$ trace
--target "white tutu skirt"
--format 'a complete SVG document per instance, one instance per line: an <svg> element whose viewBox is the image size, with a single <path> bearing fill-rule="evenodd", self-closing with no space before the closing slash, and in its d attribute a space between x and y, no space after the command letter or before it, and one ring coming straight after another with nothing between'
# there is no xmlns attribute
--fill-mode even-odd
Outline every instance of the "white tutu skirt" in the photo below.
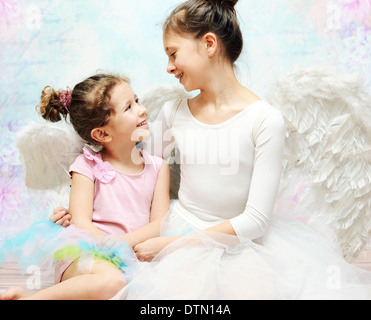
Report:
<svg viewBox="0 0 371 320"><path fill-rule="evenodd" d="M155 257L152 262L139 262L134 276L127 286L120 291L113 299L168 300L193 300L290 299L371 299L371 272L359 268L347 262L328 238L299 221L285 221L279 217L273 219L260 245L248 239L219 233L196 230L175 212L170 212L164 225L163 236L185 233L184 236L170 244Z"/></svg>

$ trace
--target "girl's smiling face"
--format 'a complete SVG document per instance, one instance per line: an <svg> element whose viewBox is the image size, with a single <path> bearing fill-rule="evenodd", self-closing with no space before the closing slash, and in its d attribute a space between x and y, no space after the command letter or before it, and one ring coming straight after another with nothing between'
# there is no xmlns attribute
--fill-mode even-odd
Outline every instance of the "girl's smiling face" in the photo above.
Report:
<svg viewBox="0 0 371 320"><path fill-rule="evenodd" d="M115 86L112 91L110 102L113 108L112 114L106 126L108 132L112 139L123 140L123 143L130 141L139 141L148 138L150 134L149 126L147 122L147 118L148 116L146 108L140 103L138 98L131 88L129 84L125 82L122 82Z"/></svg>
<svg viewBox="0 0 371 320"><path fill-rule="evenodd" d="M189 35L180 35L173 32L166 32L163 38L164 48L168 58L167 72L174 75L184 87L186 91L192 91L200 88L200 87L204 80L203 76L209 63L206 44L202 40L198 40Z"/></svg>

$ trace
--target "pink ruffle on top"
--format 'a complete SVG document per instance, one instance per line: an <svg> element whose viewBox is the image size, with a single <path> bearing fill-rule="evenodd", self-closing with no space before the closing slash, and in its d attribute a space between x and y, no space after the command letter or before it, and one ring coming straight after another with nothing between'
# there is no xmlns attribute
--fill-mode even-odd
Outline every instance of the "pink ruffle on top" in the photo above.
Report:
<svg viewBox="0 0 371 320"><path fill-rule="evenodd" d="M116 172L115 170L109 162L103 161L101 155L98 153L93 152L89 147L83 147L83 152L86 158L96 164L93 169L93 171L94 177L103 183L109 183L116 176Z"/></svg>

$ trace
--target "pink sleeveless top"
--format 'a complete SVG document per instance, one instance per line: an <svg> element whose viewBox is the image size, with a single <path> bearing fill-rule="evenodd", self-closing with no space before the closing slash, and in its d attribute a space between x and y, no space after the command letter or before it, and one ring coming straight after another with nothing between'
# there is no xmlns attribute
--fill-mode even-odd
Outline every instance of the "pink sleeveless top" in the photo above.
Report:
<svg viewBox="0 0 371 320"><path fill-rule="evenodd" d="M74 163L70 166L70 173L75 172L83 175L92 180L95 185L95 189L93 213L93 224L104 233L109 234L121 234L134 231L149 223L151 207L157 177L162 165L162 159L142 151L145 164L144 170L138 174L128 174L114 169L110 163L103 161L100 153L94 153L90 148L85 147L82 155L78 156Z"/></svg>

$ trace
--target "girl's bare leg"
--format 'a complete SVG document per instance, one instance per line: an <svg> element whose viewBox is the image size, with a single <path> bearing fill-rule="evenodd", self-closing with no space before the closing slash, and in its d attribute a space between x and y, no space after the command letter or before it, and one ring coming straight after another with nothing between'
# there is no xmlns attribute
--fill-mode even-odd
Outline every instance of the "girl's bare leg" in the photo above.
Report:
<svg viewBox="0 0 371 320"><path fill-rule="evenodd" d="M18 287L14 287L10 288L0 296L1 299L12 300L12 299L43 300L79 300L77 299L85 300L89 299L100 300L98 299L105 300L111 298L126 285L122 272L110 263L103 260L95 260L91 274L82 274L78 269L76 260L65 272L61 282L53 286L46 288L35 293L30 292Z"/></svg>

